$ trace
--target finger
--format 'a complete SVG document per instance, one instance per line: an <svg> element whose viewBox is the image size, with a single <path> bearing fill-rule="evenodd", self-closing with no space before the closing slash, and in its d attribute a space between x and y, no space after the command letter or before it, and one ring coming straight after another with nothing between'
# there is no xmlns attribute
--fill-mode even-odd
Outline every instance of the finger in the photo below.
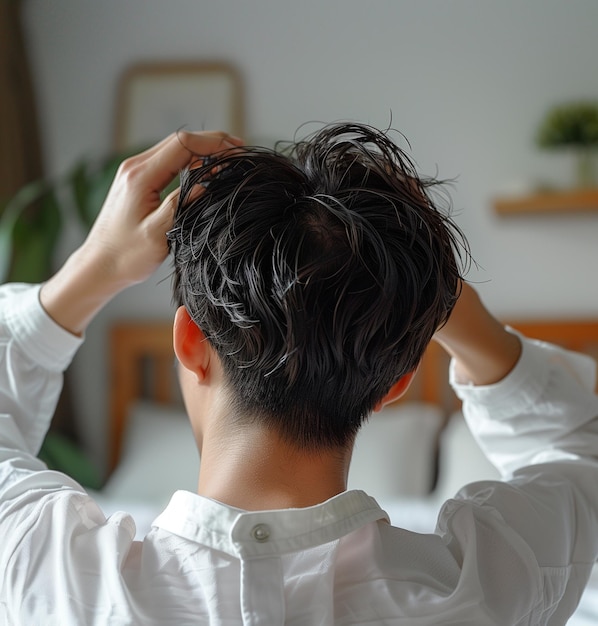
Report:
<svg viewBox="0 0 598 626"><path fill-rule="evenodd" d="M204 152L201 145L191 147L191 151L198 155L205 154L211 154L214 150L212 146L219 145L220 141L231 143L236 146L240 146L244 144L243 140L240 138L221 131L201 131L197 132L185 131L179 131L169 135L165 138L132 158L134 159L145 160L160 152L169 142L176 141L186 146L186 137L193 143L205 143L208 151Z"/></svg>
<svg viewBox="0 0 598 626"><path fill-rule="evenodd" d="M143 178L151 183L154 190L161 191L181 170L187 166L198 156L204 156L238 147L237 138L233 141L227 133L192 133L186 132L170 136L166 141L162 142L145 154L146 159L143 164Z"/></svg>
<svg viewBox="0 0 598 626"><path fill-rule="evenodd" d="M158 208L158 209L148 216L148 222L151 223L153 229L161 235L166 233L173 227L174 215L179 200L180 188L177 188L167 195Z"/></svg>
<svg viewBox="0 0 598 626"><path fill-rule="evenodd" d="M225 132L207 131L201 132L182 132L175 135L186 148L196 156L204 156L212 154L221 150L229 149L232 147L238 147L244 144L243 140Z"/></svg>
<svg viewBox="0 0 598 626"><path fill-rule="evenodd" d="M180 200L180 188L177 188L167 195L159 206L150 217L158 223L165 233L172 228L175 212ZM200 183L192 187L183 201L187 204L193 202L206 192L206 187Z"/></svg>

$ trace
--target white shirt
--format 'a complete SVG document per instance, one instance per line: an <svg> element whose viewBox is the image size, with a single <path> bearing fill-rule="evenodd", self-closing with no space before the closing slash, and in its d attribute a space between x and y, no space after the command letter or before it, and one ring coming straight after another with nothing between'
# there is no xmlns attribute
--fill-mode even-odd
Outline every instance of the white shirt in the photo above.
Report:
<svg viewBox="0 0 598 626"><path fill-rule="evenodd" d="M175 625L201 624L269 626L338 624L499 626L564 624L576 605L598 553L598 401L592 392L595 374L591 359L545 344L524 340L522 355L514 370L500 383L482 388L452 381L465 403L465 416L493 462L503 471L509 482L483 482L467 486L441 509L436 534L419 534L392 527L375 501L361 491L347 492L317 506L301 509L247 512L186 492L177 492L142 543L134 541L134 521L124 513L107 518L82 488L64 475L47 470L35 457L45 432L61 385L61 373L81 342L51 322L39 305L37 287L5 286L0 288L0 624L32 626L106 624Z"/></svg>

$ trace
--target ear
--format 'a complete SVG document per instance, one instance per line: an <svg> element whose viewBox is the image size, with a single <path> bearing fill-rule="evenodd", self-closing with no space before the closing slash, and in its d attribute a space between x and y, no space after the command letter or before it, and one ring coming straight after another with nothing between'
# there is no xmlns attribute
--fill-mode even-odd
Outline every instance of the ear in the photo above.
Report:
<svg viewBox="0 0 598 626"><path fill-rule="evenodd" d="M184 306L180 306L176 311L173 329L173 344L175 353L180 364L194 374L199 382L205 380L210 363L211 353L212 349L204 334L193 320Z"/></svg>
<svg viewBox="0 0 598 626"><path fill-rule="evenodd" d="M412 381L416 371L415 370L404 375L395 382L385 396L375 405L374 410L376 412L380 411L384 406L398 400L407 390Z"/></svg>

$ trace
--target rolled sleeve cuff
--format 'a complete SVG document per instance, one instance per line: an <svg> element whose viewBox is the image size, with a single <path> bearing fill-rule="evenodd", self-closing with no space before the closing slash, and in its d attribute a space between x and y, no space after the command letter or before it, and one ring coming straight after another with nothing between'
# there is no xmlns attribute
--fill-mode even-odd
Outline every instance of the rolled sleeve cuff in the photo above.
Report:
<svg viewBox="0 0 598 626"><path fill-rule="evenodd" d="M5 316L6 324L13 338L23 352L40 365L51 371L63 371L68 367L75 353L82 343L83 339L72 334L56 323L46 312L41 305L39 297L41 285L29 285L25 286L15 286L14 291L18 293L18 297L9 298L5 305Z"/></svg>
<svg viewBox="0 0 598 626"><path fill-rule="evenodd" d="M520 337L522 344L522 349L519 359L513 368L502 380L490 385L475 385L470 382L459 380L456 371L456 362L452 360L450 366L449 375L450 383L458 397L464 402L469 402L479 406L492 407L494 419L500 419L511 415L535 404L543 393L550 373L546 357L546 351L541 342L532 341L509 329Z"/></svg>

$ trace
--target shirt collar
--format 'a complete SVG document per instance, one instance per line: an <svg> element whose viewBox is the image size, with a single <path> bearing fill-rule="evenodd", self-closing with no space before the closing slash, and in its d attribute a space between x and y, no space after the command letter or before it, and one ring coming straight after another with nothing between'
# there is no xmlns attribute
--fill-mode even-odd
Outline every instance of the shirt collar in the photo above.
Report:
<svg viewBox="0 0 598 626"><path fill-rule="evenodd" d="M315 506L303 508L259 511L245 511L187 491L178 491L173 494L169 504L154 522L154 526L194 542L243 558L280 554L303 550L335 540L371 522L381 520L390 520L375 500L361 491L347 491Z"/></svg>

